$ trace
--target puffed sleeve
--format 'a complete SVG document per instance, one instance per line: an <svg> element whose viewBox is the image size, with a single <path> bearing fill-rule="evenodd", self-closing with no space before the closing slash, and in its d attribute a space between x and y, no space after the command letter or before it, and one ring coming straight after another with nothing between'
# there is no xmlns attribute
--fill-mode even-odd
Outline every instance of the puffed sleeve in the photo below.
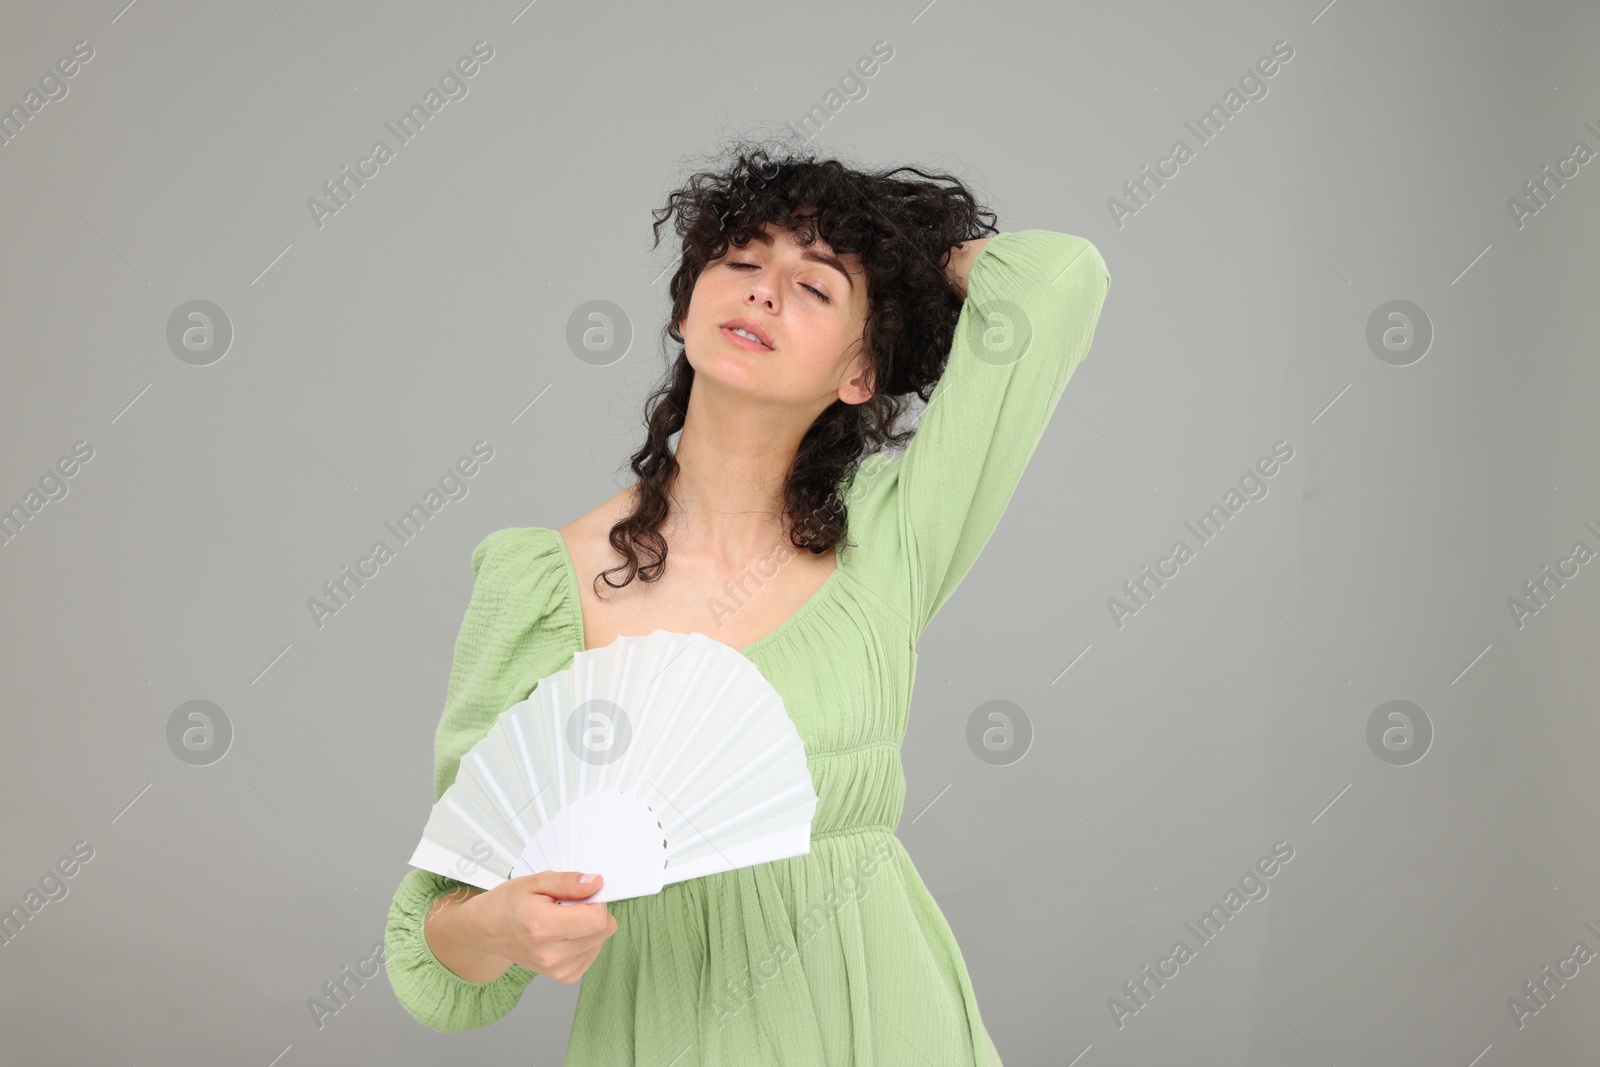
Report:
<svg viewBox="0 0 1600 1067"><path fill-rule="evenodd" d="M540 679L553 671L571 637L557 611L564 558L554 532L539 528L509 528L489 534L472 554L475 584L455 646L443 712L435 736L434 801L454 782L461 756L485 735L500 713L528 696ZM466 883L414 867L403 877L389 909L385 938L387 974L398 1000L414 1018L440 1033L483 1027L503 1017L515 1006L536 973L513 963L501 977L486 983L467 982L434 957L423 933L423 920L437 897Z"/></svg>
<svg viewBox="0 0 1600 1067"><path fill-rule="evenodd" d="M1044 230L1021 230L993 235L969 267L966 296L947 363L906 451L894 462L894 506L909 574L911 621L919 634L958 586L996 529L1072 373L1088 352L1111 279L1098 249L1086 238Z"/></svg>

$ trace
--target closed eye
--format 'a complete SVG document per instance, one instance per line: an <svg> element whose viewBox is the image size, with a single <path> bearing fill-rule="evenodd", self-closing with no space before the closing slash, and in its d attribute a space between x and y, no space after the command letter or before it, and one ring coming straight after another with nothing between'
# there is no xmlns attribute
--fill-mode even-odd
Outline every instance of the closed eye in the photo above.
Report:
<svg viewBox="0 0 1600 1067"><path fill-rule="evenodd" d="M825 303L831 303L831 300L821 291L810 285L802 283L804 287L812 292ZM759 269L758 265L750 263L736 262L730 262L727 264L730 268L737 269L745 268L754 269Z"/></svg>

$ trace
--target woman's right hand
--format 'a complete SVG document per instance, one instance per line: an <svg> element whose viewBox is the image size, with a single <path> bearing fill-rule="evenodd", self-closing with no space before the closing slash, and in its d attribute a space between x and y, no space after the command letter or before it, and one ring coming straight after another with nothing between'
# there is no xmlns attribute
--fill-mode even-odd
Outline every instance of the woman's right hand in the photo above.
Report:
<svg viewBox="0 0 1600 1067"><path fill-rule="evenodd" d="M562 905L559 900L580 900L600 890L604 879L597 874L589 884L580 884L581 872L543 872L509 879L489 891L473 895L469 903L479 942L485 950L534 972L570 985L578 981L598 956L606 940L619 928L605 903Z"/></svg>

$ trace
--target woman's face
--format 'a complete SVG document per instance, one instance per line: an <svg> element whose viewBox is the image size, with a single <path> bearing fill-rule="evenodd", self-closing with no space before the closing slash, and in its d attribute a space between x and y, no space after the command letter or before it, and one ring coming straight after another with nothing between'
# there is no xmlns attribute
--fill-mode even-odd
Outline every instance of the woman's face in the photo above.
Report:
<svg viewBox="0 0 1600 1067"><path fill-rule="evenodd" d="M809 246L800 245L786 228L769 224L742 248L731 245L722 257L707 264L696 281L686 316L679 324L688 360L699 378L705 375L727 389L756 396L772 404L810 409L813 417L839 397L856 404L871 396L861 375L867 364L861 345L869 301L858 255L836 256L820 236ZM734 335L729 324L742 320L744 327L767 341L770 347Z"/></svg>

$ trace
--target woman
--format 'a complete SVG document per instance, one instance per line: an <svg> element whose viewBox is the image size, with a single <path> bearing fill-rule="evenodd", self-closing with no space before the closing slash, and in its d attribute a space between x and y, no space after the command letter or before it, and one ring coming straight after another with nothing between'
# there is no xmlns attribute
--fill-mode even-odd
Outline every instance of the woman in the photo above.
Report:
<svg viewBox="0 0 1600 1067"><path fill-rule="evenodd" d="M956 179L905 168L871 174L812 157L775 160L759 148L719 172L698 173L656 213L655 234L675 213L683 250L666 337L682 345L667 381L646 403L647 441L631 461L638 482L566 528L509 528L490 534L472 553L477 580L458 641L436 744L435 798L453 782L459 759L505 711L583 650L658 629L704 633L744 653L780 693L803 741L818 798L809 854L671 884L655 895L572 907L604 883L550 871L511 880L487 893L418 868L408 872L393 900L386 937L388 975L399 999L416 1018L441 1032L483 1027L508 1013L537 973L582 985L564 1063L572 1065L998 1065L953 933L894 833L906 791L900 760L921 632L964 577L996 527L1071 373L1088 350L1110 280L1102 257L1086 239L1039 229L1000 233ZM915 431L892 430L913 392L928 404Z"/></svg>

